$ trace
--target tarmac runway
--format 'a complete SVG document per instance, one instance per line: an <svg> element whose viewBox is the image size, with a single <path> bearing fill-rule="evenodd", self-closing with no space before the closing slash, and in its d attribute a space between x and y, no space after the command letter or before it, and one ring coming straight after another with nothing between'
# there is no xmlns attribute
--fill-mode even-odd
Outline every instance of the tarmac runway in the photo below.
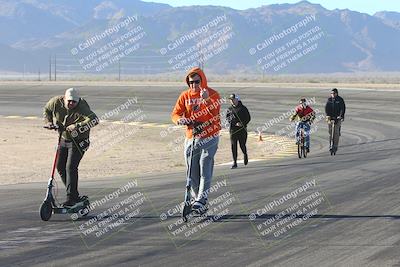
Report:
<svg viewBox="0 0 400 267"><path fill-rule="evenodd" d="M45 194L48 170L43 170L43 183L36 183L0 186L1 217L0 222L0 266L283 266L400 266L400 234L399 177L400 123L398 114L400 98L400 91L386 90L339 89L339 94L347 101L346 119L343 123L339 151L335 157L328 153L328 135L326 123L322 120L312 126L316 129L311 136L311 152L305 160L294 156L279 160L254 162L231 171L227 165L215 168L208 216L190 218L188 223L182 223L178 205L184 200L185 174L160 170L159 174L136 177L100 177L96 180L80 181L80 192L88 195L95 206L87 217L73 221L70 215L53 215L49 222L42 222L37 212ZM169 123L170 113L182 87L144 86L84 86L79 89L97 115L106 114L134 97L138 101L128 109L120 111L108 119L119 120L138 106L146 115L146 122ZM279 120L280 116L294 107L301 96L315 99L314 107L324 116L324 105L329 93L329 88L254 88L250 86L215 88L225 97L234 92L239 94L253 116L249 130L254 131L274 118L279 119L264 132L272 134L290 125L287 119ZM43 106L50 97L62 93L69 86L53 85L0 85L0 116L41 116ZM61 188L58 195L62 199L64 193ZM226 101L223 110L229 107Z"/></svg>

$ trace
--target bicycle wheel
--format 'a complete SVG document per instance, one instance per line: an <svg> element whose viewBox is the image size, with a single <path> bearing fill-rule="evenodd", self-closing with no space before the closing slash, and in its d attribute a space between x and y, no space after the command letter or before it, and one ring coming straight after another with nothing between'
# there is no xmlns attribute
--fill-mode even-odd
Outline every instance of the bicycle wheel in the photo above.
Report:
<svg viewBox="0 0 400 267"><path fill-rule="evenodd" d="M298 152L298 157L301 158L302 158L302 145L301 141L302 137L302 132L300 129L299 138L297 141L298 145L297 144L298 148L297 150Z"/></svg>
<svg viewBox="0 0 400 267"><path fill-rule="evenodd" d="M298 150L297 148L298 153L298 157L301 158L302 156L302 149L300 141L298 144Z"/></svg>
<svg viewBox="0 0 400 267"><path fill-rule="evenodd" d="M305 144L305 139L303 136L302 145L302 149L303 153L302 153L304 158L308 157L307 156L307 150Z"/></svg>
<svg viewBox="0 0 400 267"><path fill-rule="evenodd" d="M304 134L303 129L300 129L299 138L300 139L298 143L298 157L301 158L304 156Z"/></svg>

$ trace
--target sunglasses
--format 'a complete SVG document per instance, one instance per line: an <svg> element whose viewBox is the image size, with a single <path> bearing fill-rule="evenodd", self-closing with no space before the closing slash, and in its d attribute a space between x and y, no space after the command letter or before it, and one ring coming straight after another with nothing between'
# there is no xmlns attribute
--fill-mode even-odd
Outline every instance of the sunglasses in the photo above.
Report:
<svg viewBox="0 0 400 267"><path fill-rule="evenodd" d="M201 80L192 80L194 81L189 81L189 84L200 84Z"/></svg>

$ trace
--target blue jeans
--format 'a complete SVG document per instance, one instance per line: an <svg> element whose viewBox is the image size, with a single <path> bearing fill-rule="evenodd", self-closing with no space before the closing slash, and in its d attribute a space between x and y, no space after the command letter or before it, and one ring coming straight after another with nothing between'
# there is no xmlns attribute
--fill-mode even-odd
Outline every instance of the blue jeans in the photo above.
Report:
<svg viewBox="0 0 400 267"><path fill-rule="evenodd" d="M305 146L308 148L310 148L310 131L311 127L309 123L300 121L296 123L296 141L299 142L300 142L300 129L302 128L304 129L305 139Z"/></svg>
<svg viewBox="0 0 400 267"><path fill-rule="evenodd" d="M212 178L214 165L214 157L218 148L219 136L214 137L197 139L196 137L193 154L193 159L191 165L191 196L195 201L199 201L205 204L207 200ZM189 172L190 157L190 153L193 139L185 139L185 148L184 152L187 171L187 176Z"/></svg>

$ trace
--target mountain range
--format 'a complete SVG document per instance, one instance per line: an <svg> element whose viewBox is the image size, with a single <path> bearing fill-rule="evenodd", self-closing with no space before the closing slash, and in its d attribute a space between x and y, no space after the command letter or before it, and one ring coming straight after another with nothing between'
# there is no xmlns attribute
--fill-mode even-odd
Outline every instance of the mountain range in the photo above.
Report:
<svg viewBox="0 0 400 267"><path fill-rule="evenodd" d="M210 52L202 52L201 57L205 68L217 73L296 73L377 72L393 72L400 71L400 12L382 11L372 15L349 10L329 10L318 4L302 1L296 4L277 4L242 10L219 6L198 6L174 7L164 4L145 2L137 0L117 0L113 1L95 0L0 0L0 72L35 72L41 69L44 73L49 67L49 57L57 57L57 70L67 73L97 72L93 69L85 70L80 62L81 57L71 54L71 49L78 47L92 37L103 33L131 17L136 19L118 33L110 34L85 51L85 55L117 39L126 32L139 28L144 33L144 37L138 41L141 47L119 60L123 73L163 73L183 70L187 65L175 68L182 58L178 60L175 56L185 54L189 48L192 53L202 50L196 45L216 35L222 42L214 46L214 54L208 58L206 54ZM115 63L99 71L103 73L119 71ZM295 44L304 46L295 53L290 45ZM196 33L206 26L210 28L206 32ZM298 43L300 36L308 36ZM277 65L272 66L272 60L278 61ZM285 61L285 66L275 67ZM300 24L308 19L307 25ZM304 54L296 56L299 51ZM275 39L269 43L273 35Z"/></svg>

